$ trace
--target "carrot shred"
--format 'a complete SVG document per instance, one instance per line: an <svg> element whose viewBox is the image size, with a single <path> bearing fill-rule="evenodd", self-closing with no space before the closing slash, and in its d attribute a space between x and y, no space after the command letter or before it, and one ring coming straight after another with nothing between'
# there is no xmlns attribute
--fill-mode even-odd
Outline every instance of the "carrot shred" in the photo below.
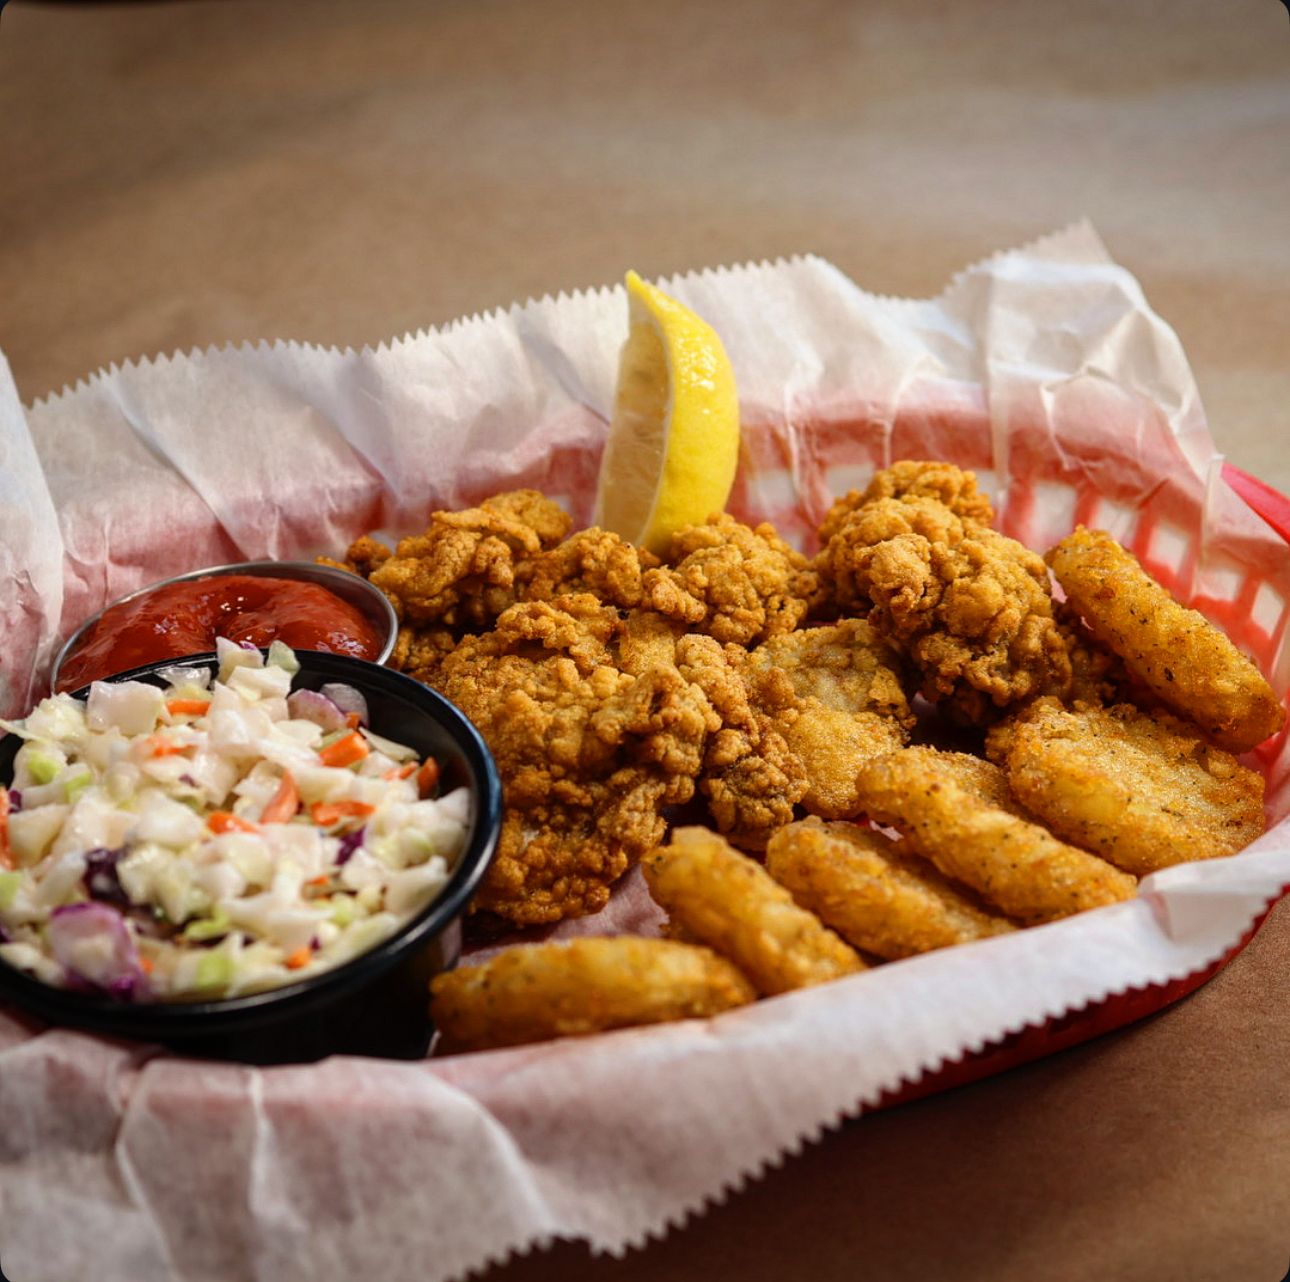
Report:
<svg viewBox="0 0 1290 1282"><path fill-rule="evenodd" d="M0 787L0 869L13 870L15 866L9 842L9 824L10 800L7 787Z"/></svg>
<svg viewBox="0 0 1290 1282"><path fill-rule="evenodd" d="M240 832L253 833L258 832L257 826L228 811L215 811L207 818L207 826L213 833L220 835L230 832Z"/></svg>
<svg viewBox="0 0 1290 1282"><path fill-rule="evenodd" d="M307 886L326 886L331 880L329 875L323 874L307 880L304 884Z"/></svg>
<svg viewBox="0 0 1290 1282"><path fill-rule="evenodd" d="M351 730L358 730L362 723L361 715L356 712L348 712L345 717L347 727Z"/></svg>
<svg viewBox="0 0 1290 1282"><path fill-rule="evenodd" d="M284 964L288 969L299 969L308 965L312 957L312 949L307 946L301 946L286 957Z"/></svg>
<svg viewBox="0 0 1290 1282"><path fill-rule="evenodd" d="M210 709L210 701L198 699L174 699L166 702L165 707L170 716L203 715Z"/></svg>
<svg viewBox="0 0 1290 1282"><path fill-rule="evenodd" d="M437 761L432 756L423 763L417 773L417 784L419 795L426 798L434 789L438 782L440 773Z"/></svg>
<svg viewBox="0 0 1290 1282"><path fill-rule="evenodd" d="M401 766L391 768L383 773L382 780L394 780L405 779L409 777L417 771L418 767L417 763L413 762L409 762Z"/></svg>
<svg viewBox="0 0 1290 1282"><path fill-rule="evenodd" d="M300 804L300 795L298 787L290 771L285 769L281 781L276 793L265 806L260 819L260 823L283 823L289 821L298 811Z"/></svg>
<svg viewBox="0 0 1290 1282"><path fill-rule="evenodd" d="M140 956L139 961L140 969L146 974L152 974L154 970L154 965L153 960L145 956Z"/></svg>
<svg viewBox="0 0 1290 1282"><path fill-rule="evenodd" d="M365 738L355 730L321 750L319 756L323 764L330 767L345 767L362 760L370 753L370 748Z"/></svg>
<svg viewBox="0 0 1290 1282"><path fill-rule="evenodd" d="M182 754L188 751L191 745L181 744L176 743L165 735L156 734L146 737L144 742L152 758L158 758Z"/></svg>
<svg viewBox="0 0 1290 1282"><path fill-rule="evenodd" d="M363 818L375 812L375 806L362 802L349 800L331 803L317 802L310 807L310 815L314 823L321 827L329 827L347 818Z"/></svg>

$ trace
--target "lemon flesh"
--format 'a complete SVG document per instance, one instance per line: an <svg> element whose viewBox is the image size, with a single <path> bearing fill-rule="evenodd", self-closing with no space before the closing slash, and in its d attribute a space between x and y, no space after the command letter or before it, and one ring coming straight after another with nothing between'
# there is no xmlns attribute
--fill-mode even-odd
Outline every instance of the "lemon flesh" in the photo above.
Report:
<svg viewBox="0 0 1290 1282"><path fill-rule="evenodd" d="M614 410L600 472L594 523L657 553L664 552L674 531L725 509L738 463L740 429L737 392L731 364L715 331L697 315L631 271L625 276L629 302L629 333L620 358Z"/></svg>

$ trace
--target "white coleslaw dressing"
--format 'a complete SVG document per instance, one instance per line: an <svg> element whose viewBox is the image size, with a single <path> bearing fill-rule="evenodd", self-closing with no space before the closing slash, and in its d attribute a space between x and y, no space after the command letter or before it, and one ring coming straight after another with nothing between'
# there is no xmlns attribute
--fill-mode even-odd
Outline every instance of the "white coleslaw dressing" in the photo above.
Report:
<svg viewBox="0 0 1290 1282"><path fill-rule="evenodd" d="M24 721L0 724L25 740L16 757L0 844L0 959L49 983L134 1000L210 1000L274 988L339 965L389 937L439 895L464 847L473 799L465 787L433 796L437 768L410 749L367 731L362 695L346 686L321 694L290 689L298 664L289 648L275 644L266 662L259 651L220 642L220 670L213 685L206 670L169 669L166 690L142 682L94 683L84 704L64 693L44 699Z"/></svg>

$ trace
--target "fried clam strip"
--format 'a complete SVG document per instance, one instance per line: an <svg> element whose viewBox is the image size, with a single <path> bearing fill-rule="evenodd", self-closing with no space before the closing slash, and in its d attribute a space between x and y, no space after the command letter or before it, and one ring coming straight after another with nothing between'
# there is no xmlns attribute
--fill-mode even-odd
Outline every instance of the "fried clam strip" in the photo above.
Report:
<svg viewBox="0 0 1290 1282"><path fill-rule="evenodd" d="M752 528L723 513L702 524L683 527L673 537L663 567L646 571L643 582L643 605L720 641L748 645L793 630L820 599L819 578L805 557L780 539L769 522Z"/></svg>
<svg viewBox="0 0 1290 1282"><path fill-rule="evenodd" d="M1072 677L1067 641L1056 621L1044 560L1015 541L931 498L908 495L902 498L878 497L842 514L831 514L823 529L830 534L817 560L823 583L842 613L864 613L874 628L908 657L921 676L921 694L931 702L945 705L959 719L975 725L989 723L1000 709L1040 693L1066 693Z"/></svg>
<svg viewBox="0 0 1290 1282"><path fill-rule="evenodd" d="M790 750L801 760L808 784L801 802L809 812L831 819L855 815L858 805L854 774L862 762L903 746L915 721L902 686L903 662L864 620L845 620L835 625L808 628L772 638L752 651L745 666L758 708L768 714Z"/></svg>
<svg viewBox="0 0 1290 1282"><path fill-rule="evenodd" d="M1137 881L1094 854L1064 844L1043 828L981 798L976 791L955 781L951 772L938 767L933 758L903 750L862 766L859 781L862 803L870 818L903 832L912 850L934 863L941 873L970 887L1007 916L1028 924L1045 921L1133 897Z"/></svg>
<svg viewBox="0 0 1290 1282"><path fill-rule="evenodd" d="M1015 717L1003 747L1011 787L1027 808L1062 837L1097 852L1121 868L1140 875L1178 863L1233 854L1264 831L1263 778L1227 752L1208 743L1196 728L1166 713L1149 715L1130 705L1062 707L1056 700L1043 698Z"/></svg>
<svg viewBox="0 0 1290 1282"><path fill-rule="evenodd" d="M614 646L621 624L617 611L582 593L547 602L521 603L505 611L492 632L464 639L439 665L434 684L474 722L488 743L502 776L506 809L499 850L473 906L525 926L596 912L607 902L610 887L632 863L663 840L662 807L691 799L708 739L721 722L699 685L683 677L674 664L659 664L632 675L616 666Z"/></svg>
<svg viewBox="0 0 1290 1282"><path fill-rule="evenodd" d="M431 624L459 630L486 628L517 599L516 570L519 563L557 544L569 531L572 519L554 502L533 490L518 490L495 495L472 509L432 512L426 532L400 541L392 555L372 565L369 578L389 596L402 620L421 626Z"/></svg>
<svg viewBox="0 0 1290 1282"><path fill-rule="evenodd" d="M844 822L825 823L810 817L774 833L767 848L766 867L771 876L790 891L796 903L816 915L856 948L892 960L1013 931L1016 927L1005 918L985 911L922 860L901 856L898 843L874 831Z"/></svg>
<svg viewBox="0 0 1290 1282"><path fill-rule="evenodd" d="M686 938L706 944L732 961L765 996L835 979L865 969L865 964L851 948L812 913L794 904L793 897L758 864L706 828L687 827L674 830L671 843L646 857L641 867L651 894Z"/></svg>
<svg viewBox="0 0 1290 1282"><path fill-rule="evenodd" d="M1181 605L1143 569L1135 557L1104 532L1080 527L1050 551L1047 559L1072 606L1079 611L1091 631L1123 661L1130 674L1149 688L1165 705L1194 723L1220 746L1236 752L1247 751L1279 730L1285 722L1285 709L1257 668L1227 637L1199 613Z"/></svg>
<svg viewBox="0 0 1290 1282"><path fill-rule="evenodd" d="M756 994L748 979L729 961L706 948L679 942L627 937L583 939L509 947L482 964L462 966L431 980L431 1014L441 1038L440 1050L451 1052L489 1049L639 1025L708 1017L755 1000Z"/></svg>

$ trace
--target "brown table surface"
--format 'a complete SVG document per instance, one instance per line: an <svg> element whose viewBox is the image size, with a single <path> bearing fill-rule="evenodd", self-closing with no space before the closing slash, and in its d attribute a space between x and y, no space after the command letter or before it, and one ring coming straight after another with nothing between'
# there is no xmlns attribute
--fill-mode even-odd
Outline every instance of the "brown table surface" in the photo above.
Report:
<svg viewBox="0 0 1290 1282"><path fill-rule="evenodd" d="M1290 24L1278 0L967 1L945 6L801 0L790 3L336 0L223 0L162 4L31 4L13 0L0 18L0 344L28 400L111 361L189 346L274 336L356 345L532 295L613 281L630 265L648 275L804 251L823 253L867 287L895 294L930 294L963 264L1087 214L1186 344L1219 446L1239 465L1290 491ZM490 1282L564 1278L933 1279L1280 1279L1290 1264L1290 910L1280 909L1245 955L1194 998L1138 1027L998 1079L850 1124L669 1240L621 1262L597 1261L572 1245L489 1274Z"/></svg>

